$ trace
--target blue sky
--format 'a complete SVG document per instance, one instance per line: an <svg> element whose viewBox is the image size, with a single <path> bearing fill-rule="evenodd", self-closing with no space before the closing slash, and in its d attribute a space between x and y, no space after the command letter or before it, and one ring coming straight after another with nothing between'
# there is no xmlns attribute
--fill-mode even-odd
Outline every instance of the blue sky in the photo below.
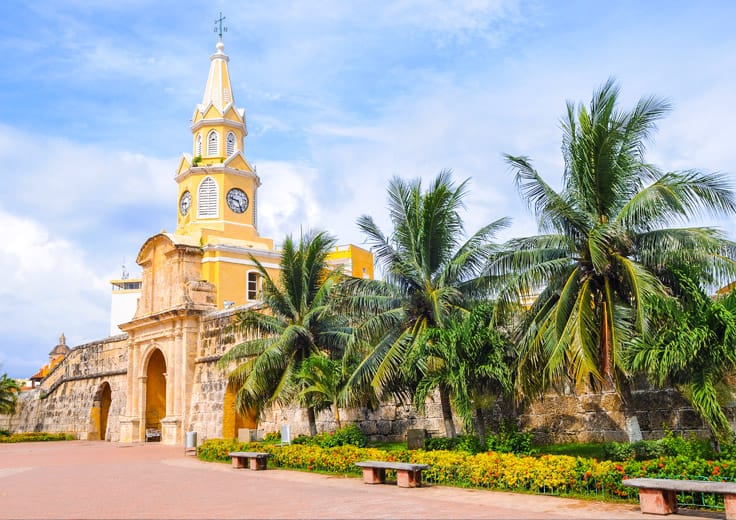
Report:
<svg viewBox="0 0 736 520"><path fill-rule="evenodd" d="M566 100L585 101L611 75L619 80L625 105L651 93L670 99L674 106L649 149L649 160L665 170L694 168L736 173L736 116L736 38L731 27L736 8L732 2L638 1L598 2L593 1L421 0L354 2L149 1L9 0L0 23L0 51L4 59L0 79L0 149L4 187L0 192L0 270L6 277L0 289L0 371L27 378L43 364L62 331L72 346L106 336L109 329L110 279L119 276L122 261L135 273L134 259L145 238L164 229L176 228L176 186L172 178L180 155L191 147L189 120L202 95L214 44L213 21L222 10L229 30L224 38L237 106L245 108L249 131L244 151L263 179L259 206L261 234L281 241L284 235L311 227L329 229L344 243L362 243L355 219L369 213L387 230L385 190L391 176L431 178L444 168L453 168L457 180L472 178L465 217L468 232L505 215L515 222L504 238L535 233L535 223L516 193L502 153L527 154L550 183L558 185L562 167L559 122ZM712 222L731 231L735 222Z"/></svg>

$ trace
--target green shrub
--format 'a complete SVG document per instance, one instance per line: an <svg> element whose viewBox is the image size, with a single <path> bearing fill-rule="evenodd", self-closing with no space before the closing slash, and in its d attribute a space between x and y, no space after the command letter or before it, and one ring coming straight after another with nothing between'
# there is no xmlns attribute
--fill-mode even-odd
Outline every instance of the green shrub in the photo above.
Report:
<svg viewBox="0 0 736 520"><path fill-rule="evenodd" d="M367 437L356 425L352 424L341 428L333 432L325 432L314 436L298 435L291 444L317 446L324 448L351 445L361 447L365 447L367 443Z"/></svg>
<svg viewBox="0 0 736 520"><path fill-rule="evenodd" d="M440 450L451 451L456 449L458 443L457 438L439 437L430 437L425 440L425 449L428 451L436 451Z"/></svg>
<svg viewBox="0 0 736 520"><path fill-rule="evenodd" d="M77 438L75 434L63 433L27 432L29 433L16 433L8 435L4 435L0 436L0 443L38 442L41 441L53 441L76 440Z"/></svg>
<svg viewBox="0 0 736 520"><path fill-rule="evenodd" d="M678 456L680 455L691 458L712 458L714 454L709 442L706 440L696 438L694 434L690 433L687 437L676 435L671 430L666 430L665 436L658 441L663 445L666 455L673 456Z"/></svg>
<svg viewBox="0 0 736 520"><path fill-rule="evenodd" d="M281 436L280 432L269 432L264 435L263 441L266 442L280 442L281 440Z"/></svg>
<svg viewBox="0 0 736 520"><path fill-rule="evenodd" d="M486 440L486 448L490 451L505 453L523 454L530 455L537 452L533 447L533 434L530 432L519 432L515 422L504 421L500 426L498 434L488 436Z"/></svg>
<svg viewBox="0 0 736 520"><path fill-rule="evenodd" d="M0 430L0 437L7 437L11 435L11 433L9 430L1 429Z"/></svg>
<svg viewBox="0 0 736 520"><path fill-rule="evenodd" d="M485 447L481 445L480 441L478 437L474 435L461 435L456 438L457 440L456 450L461 451L467 452L473 454L479 453L485 451Z"/></svg>
<svg viewBox="0 0 736 520"><path fill-rule="evenodd" d="M634 459L635 453L632 443L625 442L621 443L617 442L608 442L603 444L603 457L605 460L618 461L624 461Z"/></svg>
<svg viewBox="0 0 736 520"><path fill-rule="evenodd" d="M676 435L668 430L662 439L639 441L633 443L625 442L621 443L615 442L603 443L603 456L606 460L623 461L631 459L641 461L653 459L664 456L676 457L681 456L692 459L702 458L706 459L713 458L714 454L708 442L697 438L692 434L687 437Z"/></svg>

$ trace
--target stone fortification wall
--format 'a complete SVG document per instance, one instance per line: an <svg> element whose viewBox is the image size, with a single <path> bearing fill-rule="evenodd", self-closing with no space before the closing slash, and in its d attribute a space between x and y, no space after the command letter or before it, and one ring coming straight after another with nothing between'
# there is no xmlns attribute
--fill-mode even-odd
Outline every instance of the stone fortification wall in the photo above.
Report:
<svg viewBox="0 0 736 520"><path fill-rule="evenodd" d="M223 436L224 405L227 388L227 371L217 367L217 362L222 355L243 339L226 330L237 310L213 312L203 320L200 335L200 344L196 359L188 426L189 430L198 432L198 440ZM406 430L410 428L424 428L437 436L443 433L439 398L427 402L426 416L418 416L410 404L391 402L382 403L377 409L353 409L341 410L341 420L342 424L355 423L368 435L377 440L400 440L405 438ZM281 425L289 424L293 436L309 433L308 421L305 410L296 406L275 406L263 413L258 423L259 435L280 431ZM335 430L336 424L330 411L325 411L317 415L317 427L319 432Z"/></svg>
<svg viewBox="0 0 736 520"><path fill-rule="evenodd" d="M669 430L682 434L693 434L702 438L709 437L709 430L691 406L674 389L656 389L644 386L632 391L626 405L614 392L579 392L575 394L549 394L526 408L520 415L521 424L534 433L539 442L592 442L623 441L660 438ZM736 407L731 402L726 408L726 414L733 427L736 423Z"/></svg>
<svg viewBox="0 0 736 520"><path fill-rule="evenodd" d="M19 432L64 432L76 434L80 439L105 439L115 441L119 440L119 417L124 410L126 397L127 351L127 335L121 335L75 347L36 389L24 392L19 397L17 413L4 419L8 430ZM105 409L107 418L106 431L101 433L99 415L105 383L109 384L109 400Z"/></svg>
<svg viewBox="0 0 736 520"><path fill-rule="evenodd" d="M575 394L551 394L521 409L500 405L490 414L490 431L495 430L504 418L518 419L522 427L533 431L537 440L544 442L600 441L623 441L640 438L660 438L664 433L664 426L678 433L693 433L699 436L708 436L708 430L690 406L675 391L643 388L632 392L627 410L617 395L611 392L579 392ZM237 310L214 312L202 321L200 345L195 368L189 428L198 432L198 439L222 437L225 394L227 389L226 372L215 365L221 356L242 339L225 330ZM377 409L366 408L341 410L342 424L355 423L374 440L404 440L408 428L424 428L433 436L445 435L439 400L436 395L427 401L425 415L418 415L410 404L391 402L381 403ZM258 423L258 434L280 431L282 424L290 425L293 436L309 433L306 411L296 406L281 407L275 406L263 413ZM317 431L330 431L337 427L330 410L317 415ZM736 422L736 409L732 405L727 410L732 423ZM462 431L461 425L456 423L457 430Z"/></svg>
<svg viewBox="0 0 736 520"><path fill-rule="evenodd" d="M188 430L198 432L198 441L208 438L219 438L223 436L223 416L225 393L227 386L226 372L216 366L217 362L222 355L240 340L233 335L225 331L237 310L226 310L212 313L202 320L200 331L200 341L195 363L188 421Z"/></svg>
<svg viewBox="0 0 736 520"><path fill-rule="evenodd" d="M0 428L19 431L71 432L83 439L105 438L114 441L120 440L120 416L124 414L127 388L128 341L126 334L75 347L36 389L21 394L17 413L10 417L0 415ZM550 394L518 411L510 407L497 407L489 417L492 432L503 417L518 419L522 428L534 431L536 439L543 442L604 441L662 437L665 427L677 432L708 436L708 430L690 406L675 391L644 388L633 391L626 408L614 393L579 392L575 394ZM232 431L232 414L227 418L226 400L233 397L227 386L227 371L216 366L220 357L242 339L226 329L238 309L211 313L202 319L196 349L191 385L191 394L183 420L185 431L197 431L199 440L222 437L224 431ZM409 403L383 402L378 407L341 410L342 424L355 423L374 440L404 440L408 428L424 428L434 435L445 434L437 396L427 402L425 415L418 415ZM290 425L293 436L309 433L306 412L297 406L275 406L263 413L258 423L259 435L279 431L282 425ZM317 415L317 431L330 431L337 427L330 410ZM736 406L732 402L726 410L730 421L736 425ZM102 391L109 386L107 409L102 404ZM100 414L107 416L106 430L101 433Z"/></svg>

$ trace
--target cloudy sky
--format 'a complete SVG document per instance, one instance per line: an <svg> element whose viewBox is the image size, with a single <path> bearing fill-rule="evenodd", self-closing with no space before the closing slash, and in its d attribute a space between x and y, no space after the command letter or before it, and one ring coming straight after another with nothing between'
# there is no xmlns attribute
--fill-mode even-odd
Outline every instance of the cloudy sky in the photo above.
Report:
<svg viewBox="0 0 736 520"><path fill-rule="evenodd" d="M458 180L471 178L465 225L469 232L502 216L514 217L514 225L503 238L534 233L536 224L513 189L512 177L502 159L503 152L528 155L551 183L558 186L561 169L559 120L566 100L584 101L611 75L619 80L625 105L651 93L670 99L675 109L663 122L647 157L665 170L689 168L736 173L736 37L732 29L736 6L733 2L546 0L269 1L115 0L6 0L0 22L0 98L0 172L4 187L0 191L0 271L6 275L0 287L0 372L27 378L43 364L62 331L72 346L108 335L111 278L119 277L123 262L136 275L135 257L146 237L175 227L177 202L173 177L180 155L191 147L190 116L201 98L216 38L212 25L220 10L227 18L226 44L236 104L246 110L249 131L244 150L262 178L259 212L261 234L277 239L310 227L330 230L344 243L364 241L354 223L359 214L370 214L387 229L385 190L391 176L433 178L441 169L452 168ZM735 222L716 222L731 231Z"/></svg>

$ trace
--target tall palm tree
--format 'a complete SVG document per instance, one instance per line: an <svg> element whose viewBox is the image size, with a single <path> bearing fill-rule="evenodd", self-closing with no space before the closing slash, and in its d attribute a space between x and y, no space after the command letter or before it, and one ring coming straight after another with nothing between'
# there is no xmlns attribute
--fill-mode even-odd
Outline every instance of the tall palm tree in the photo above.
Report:
<svg viewBox="0 0 736 520"><path fill-rule="evenodd" d="M227 367L232 362L239 363L229 375L229 383L237 388L237 406L240 413L254 410L259 412L272 403L288 403L295 400L304 383L296 376L305 360L312 356L325 354L340 358L343 341L347 334L344 319L330 311L329 305L332 292L341 275L339 271L329 269L326 259L336 240L323 232L311 232L301 237L297 246L289 235L283 243L278 281L273 279L260 262L252 256L263 281L262 297L265 308L259 310L247 309L236 316L232 329L248 339L232 348L219 361L220 366ZM317 434L314 406L306 406L311 435Z"/></svg>
<svg viewBox="0 0 736 520"><path fill-rule="evenodd" d="M466 432L475 431L484 446L486 437L484 412L495 399L510 391L512 386L512 376L509 341L493 324L493 310L490 304L480 304L468 313L450 320L445 328L433 328L428 331L428 340L418 349L417 354L425 360L426 370L418 385L414 401L417 408L423 411L426 398L442 383L447 388L454 408L463 421Z"/></svg>
<svg viewBox="0 0 736 520"><path fill-rule="evenodd" d="M710 227L669 227L705 213L720 215L736 213L735 197L725 176L693 170L664 173L644 160L645 149L658 121L670 108L668 103L654 97L643 98L629 111L618 108L619 88L611 78L593 96L589 108L568 102L566 116L562 119L564 168L561 191L557 192L537 173L528 157L505 155L515 175L518 191L535 211L542 234L510 241L508 251L496 258L490 272L511 274L513 280L499 298L504 301L541 291L520 328L520 381L525 392L539 392L567 378L617 388L625 371L621 349L634 333L646 329L648 312L644 301L650 295L664 293L666 283L657 278L656 271L671 262L699 264L716 277L733 273L734 244L724 239L720 232Z"/></svg>
<svg viewBox="0 0 736 520"><path fill-rule="evenodd" d="M5 372L0 379L0 414L7 414L11 415L15 413L16 409L18 392L20 391L20 387L14 379L9 378Z"/></svg>
<svg viewBox="0 0 736 520"><path fill-rule="evenodd" d="M350 280L343 285L343 308L360 319L349 344L350 353L360 353L362 360L348 381L348 389L371 387L377 396L390 392L412 391L425 368L422 359L416 359L416 363L407 364L411 352L424 341L427 329L444 327L450 313L465 309L470 298L477 296L484 287L479 282L479 275L492 250L491 239L498 230L507 225L507 219L500 219L482 228L465 241L463 223L459 213L466 193L467 180L456 187L449 171L442 171L424 192L420 180L408 181L393 177L388 187L389 211L394 230L386 236L369 215L360 217L357 224L370 243L376 259L384 274L384 280ZM450 437L455 434L447 385L440 383L439 392L446 432Z"/></svg>
<svg viewBox="0 0 736 520"><path fill-rule="evenodd" d="M653 383L661 387L666 385L674 387L693 407L707 424L716 443L731 441L733 432L723 408L723 403L731 400L731 392L725 378L736 370L736 295L735 291L715 299L708 296L698 284L695 270L691 267L673 270L675 281L674 293L677 297L659 296L651 303L655 318L651 333L634 338L627 356L628 363L633 373L645 373Z"/></svg>

